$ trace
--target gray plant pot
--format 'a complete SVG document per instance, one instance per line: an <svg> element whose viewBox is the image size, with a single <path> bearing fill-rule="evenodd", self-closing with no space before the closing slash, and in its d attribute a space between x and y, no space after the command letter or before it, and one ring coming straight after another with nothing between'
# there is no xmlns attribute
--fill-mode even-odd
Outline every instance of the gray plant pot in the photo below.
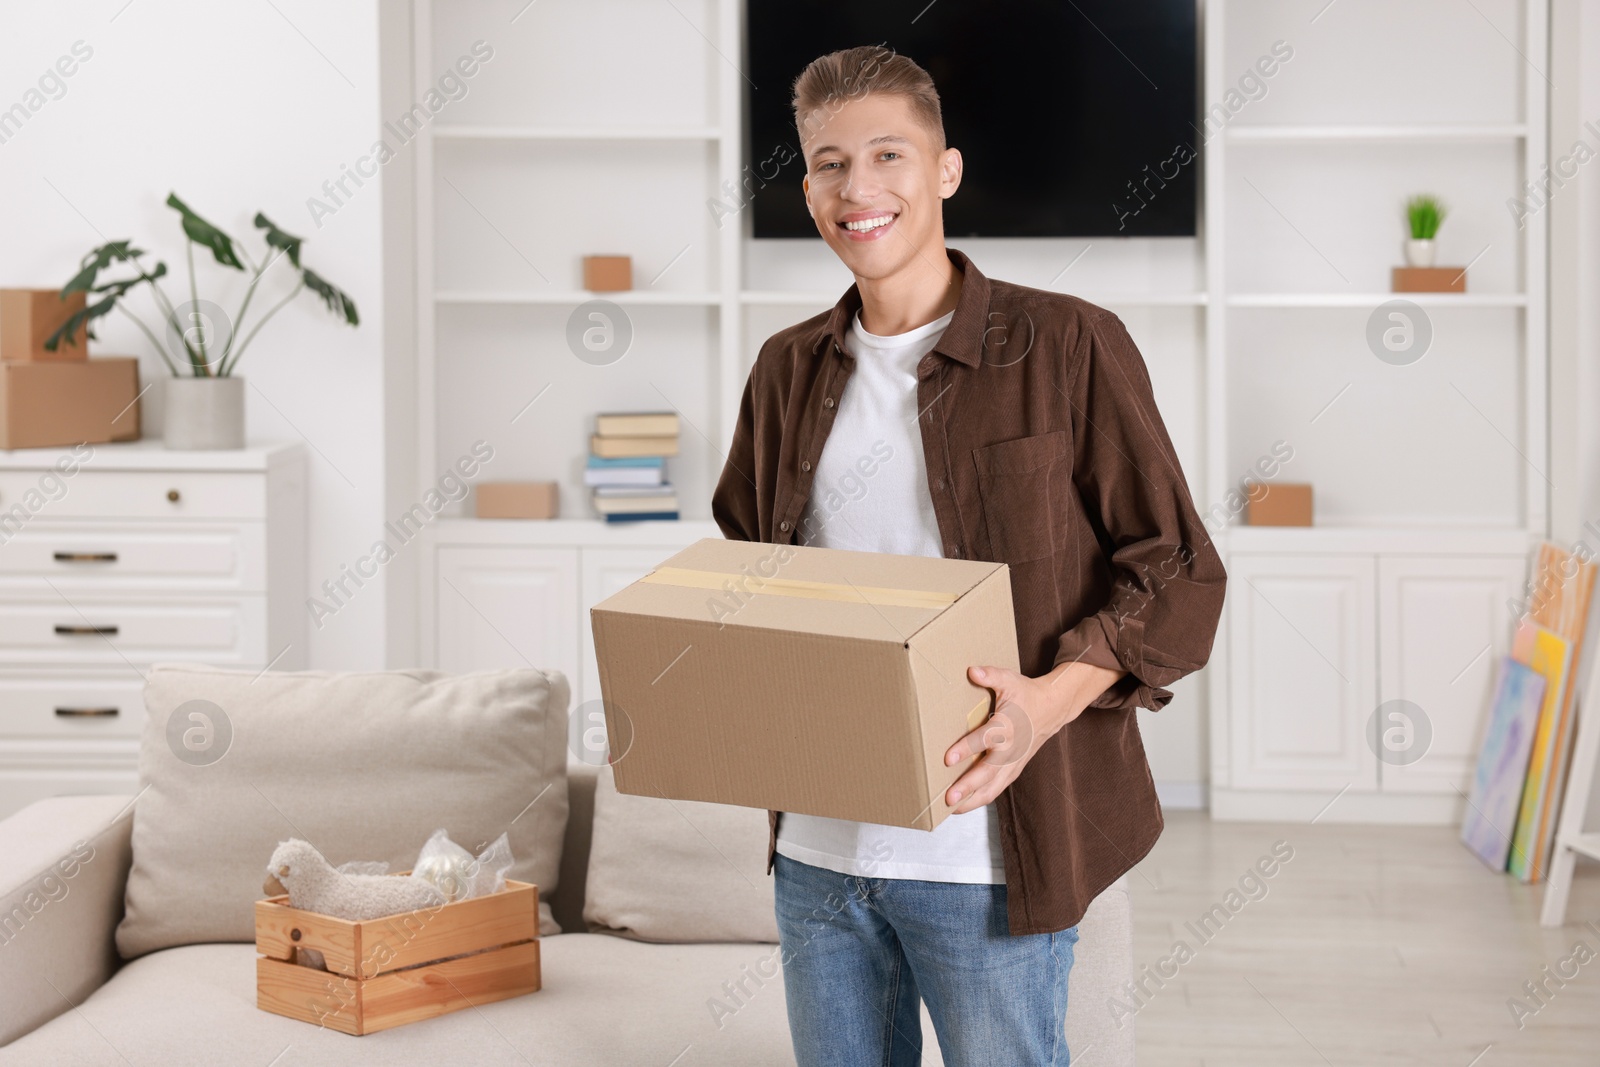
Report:
<svg viewBox="0 0 1600 1067"><path fill-rule="evenodd" d="M245 382L241 377L173 377L165 380L165 416L163 437L166 448L178 450L242 449L245 444Z"/></svg>

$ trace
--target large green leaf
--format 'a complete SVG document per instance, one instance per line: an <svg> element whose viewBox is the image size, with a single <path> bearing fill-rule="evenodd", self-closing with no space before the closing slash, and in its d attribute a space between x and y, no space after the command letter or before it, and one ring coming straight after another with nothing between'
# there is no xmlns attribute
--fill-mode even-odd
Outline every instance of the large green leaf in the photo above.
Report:
<svg viewBox="0 0 1600 1067"><path fill-rule="evenodd" d="M105 244L87 254L81 262L79 272L62 289L60 294L63 298L77 291L87 292L92 290L99 272L115 262L127 261L143 254L142 250L131 247L131 241L124 240Z"/></svg>
<svg viewBox="0 0 1600 1067"><path fill-rule="evenodd" d="M196 214L174 194L169 194L166 204L181 213L183 230L190 239L210 249L219 264L243 271L244 267L234 251L232 238Z"/></svg>
<svg viewBox="0 0 1600 1067"><path fill-rule="evenodd" d="M269 246L285 251L295 268L300 268L299 252L304 239L289 234L281 230L262 213L258 212L254 220L254 225L265 231L265 239Z"/></svg>
<svg viewBox="0 0 1600 1067"><path fill-rule="evenodd" d="M159 261L151 272L141 272L135 277L117 280L87 289L96 294L104 294L103 298L74 313L45 341L44 347L49 351L56 351L61 340L65 339L69 345L77 346L76 334L79 328L83 328L86 339L98 339L93 330L92 321L107 314L115 307L115 303L136 285L154 281L166 273L166 265ZM140 254L137 249L117 258L125 259ZM121 242L125 251L127 242Z"/></svg>
<svg viewBox="0 0 1600 1067"><path fill-rule="evenodd" d="M353 326L358 325L359 319L355 303L347 294L322 278L309 268L304 268L301 273L307 287L320 296L329 309L336 314L342 314L346 322Z"/></svg>
<svg viewBox="0 0 1600 1067"><path fill-rule="evenodd" d="M56 351L63 336L70 345L77 346L75 335L80 326L83 327L86 339L97 339L92 326L93 320L109 313L115 306L117 295L109 295L75 313L45 341L44 347L50 351Z"/></svg>

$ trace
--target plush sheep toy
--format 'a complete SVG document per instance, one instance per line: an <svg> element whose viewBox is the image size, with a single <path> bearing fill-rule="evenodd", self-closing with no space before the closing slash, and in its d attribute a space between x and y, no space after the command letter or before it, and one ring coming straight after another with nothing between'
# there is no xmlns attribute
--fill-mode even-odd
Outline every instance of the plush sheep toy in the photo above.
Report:
<svg viewBox="0 0 1600 1067"><path fill-rule="evenodd" d="M446 896L440 888L421 878L369 873L350 873L346 868L336 868L329 864L315 847L302 839L292 838L281 843L272 854L263 888L269 896L287 893L292 907L352 921L367 920L446 904Z"/></svg>

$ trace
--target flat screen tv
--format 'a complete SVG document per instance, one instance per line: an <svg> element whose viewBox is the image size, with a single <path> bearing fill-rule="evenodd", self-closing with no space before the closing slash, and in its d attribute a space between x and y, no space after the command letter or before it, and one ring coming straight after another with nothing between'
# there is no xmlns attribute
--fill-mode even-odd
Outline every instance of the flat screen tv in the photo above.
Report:
<svg viewBox="0 0 1600 1067"><path fill-rule="evenodd" d="M812 0L808 2L757 0L747 5L744 67L747 123L745 183L755 238L818 237L803 200L804 165L790 101L794 79L813 58L856 45L883 45L911 58L930 73L939 91L948 144L963 152L962 186L944 205L946 236L1022 237L1194 236L1196 230L1198 174L1196 0Z"/></svg>

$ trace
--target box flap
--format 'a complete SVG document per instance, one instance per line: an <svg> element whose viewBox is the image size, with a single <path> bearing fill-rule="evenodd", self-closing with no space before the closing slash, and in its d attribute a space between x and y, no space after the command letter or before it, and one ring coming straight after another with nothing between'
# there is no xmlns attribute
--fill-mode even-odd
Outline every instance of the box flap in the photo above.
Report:
<svg viewBox="0 0 1600 1067"><path fill-rule="evenodd" d="M927 557L902 556L706 538L670 557L647 576L594 606L593 612L620 612L744 627L844 636L866 640L902 643L1003 564Z"/></svg>

